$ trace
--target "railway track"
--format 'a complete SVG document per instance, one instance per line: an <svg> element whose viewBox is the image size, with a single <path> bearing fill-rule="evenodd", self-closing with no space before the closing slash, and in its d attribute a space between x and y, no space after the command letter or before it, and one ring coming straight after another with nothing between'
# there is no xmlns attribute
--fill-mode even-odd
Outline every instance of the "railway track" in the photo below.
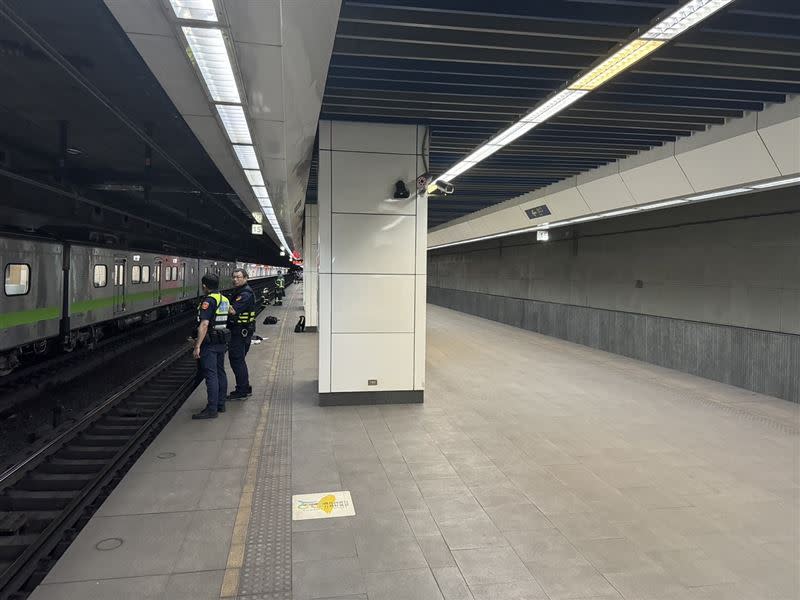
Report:
<svg viewBox="0 0 800 600"><path fill-rule="evenodd" d="M161 361L100 403L75 423L23 461L0 474L0 600L21 600L29 595L126 472L196 386L196 363L186 347Z"/></svg>

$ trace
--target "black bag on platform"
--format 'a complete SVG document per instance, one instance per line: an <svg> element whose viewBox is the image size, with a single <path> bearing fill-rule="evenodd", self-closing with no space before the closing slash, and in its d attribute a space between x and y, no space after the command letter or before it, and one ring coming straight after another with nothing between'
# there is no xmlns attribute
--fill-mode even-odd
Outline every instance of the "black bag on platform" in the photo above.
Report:
<svg viewBox="0 0 800 600"><path fill-rule="evenodd" d="M269 315L264 319L263 324L267 325L268 324L275 324L279 321L278 320L277 318L271 315Z"/></svg>
<svg viewBox="0 0 800 600"><path fill-rule="evenodd" d="M298 322L295 327L294 331L299 333L300 332L304 332L305 328L305 316L300 316Z"/></svg>

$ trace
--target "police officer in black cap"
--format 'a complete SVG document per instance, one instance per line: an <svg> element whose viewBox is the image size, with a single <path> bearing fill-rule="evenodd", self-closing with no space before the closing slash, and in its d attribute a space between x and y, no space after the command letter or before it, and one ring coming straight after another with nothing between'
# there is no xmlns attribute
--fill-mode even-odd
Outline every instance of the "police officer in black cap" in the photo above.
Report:
<svg viewBox="0 0 800 600"><path fill-rule="evenodd" d="M224 357L230 334L227 328L229 309L229 300L219 292L219 277L212 273L206 273L201 280L204 295L198 308L198 326L193 355L199 362L200 371L206 382L208 406L199 413L192 415L192 419L215 419L219 412L225 412L225 402L227 394L227 379L225 371Z"/></svg>
<svg viewBox="0 0 800 600"><path fill-rule="evenodd" d="M235 390L228 396L228 400L241 400L251 396L252 390L249 380L249 374L245 358L250 346L252 336L255 330L256 313L255 308L255 295L252 289L247 283L248 275L244 269L238 268L233 271L233 281L235 288L232 297L228 326L231 333L231 340L229 346L229 359L236 381Z"/></svg>

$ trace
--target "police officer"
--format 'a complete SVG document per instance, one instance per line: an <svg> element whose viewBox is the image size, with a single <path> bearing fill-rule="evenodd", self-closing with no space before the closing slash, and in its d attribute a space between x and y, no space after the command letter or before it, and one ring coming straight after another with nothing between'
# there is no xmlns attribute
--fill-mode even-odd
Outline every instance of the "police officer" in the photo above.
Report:
<svg viewBox="0 0 800 600"><path fill-rule="evenodd" d="M193 356L199 360L200 371L206 382L208 405L200 412L191 416L195 419L215 419L219 412L225 412L225 402L227 394L227 380L224 361L226 346L231 337L227 325L230 304L228 299L219 292L219 277L212 273L206 273L201 280L204 295L198 308L198 326Z"/></svg>
<svg viewBox="0 0 800 600"><path fill-rule="evenodd" d="M285 283L284 278L281 273L276 280L276 297L278 301L276 304L278 303L282 304L282 300L285 294Z"/></svg>
<svg viewBox="0 0 800 600"><path fill-rule="evenodd" d="M255 308L255 295L252 289L247 283L248 275L244 269L238 268L233 271L233 283L235 287L228 324L231 334L231 340L229 346L229 360L236 379L236 389L228 396L228 400L242 400L252 395L247 365L245 359L250 347L252 336L255 330L256 313Z"/></svg>

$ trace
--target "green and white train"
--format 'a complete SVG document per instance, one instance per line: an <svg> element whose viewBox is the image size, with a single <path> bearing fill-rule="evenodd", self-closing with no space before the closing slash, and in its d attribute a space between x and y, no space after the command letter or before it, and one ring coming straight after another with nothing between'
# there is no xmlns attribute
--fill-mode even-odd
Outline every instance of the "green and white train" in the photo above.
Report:
<svg viewBox="0 0 800 600"><path fill-rule="evenodd" d="M80 346L90 346L100 340L110 328L124 329L139 323L146 323L196 306L201 291L200 278L209 271L219 274L222 288L230 287L233 268L246 268L252 282L285 273L287 269L267 265L216 260L70 244L26 238L0 237L0 267L4 273L4 289L0 299L0 376L7 375L20 365L25 354L42 354L55 350L71 351Z"/></svg>

